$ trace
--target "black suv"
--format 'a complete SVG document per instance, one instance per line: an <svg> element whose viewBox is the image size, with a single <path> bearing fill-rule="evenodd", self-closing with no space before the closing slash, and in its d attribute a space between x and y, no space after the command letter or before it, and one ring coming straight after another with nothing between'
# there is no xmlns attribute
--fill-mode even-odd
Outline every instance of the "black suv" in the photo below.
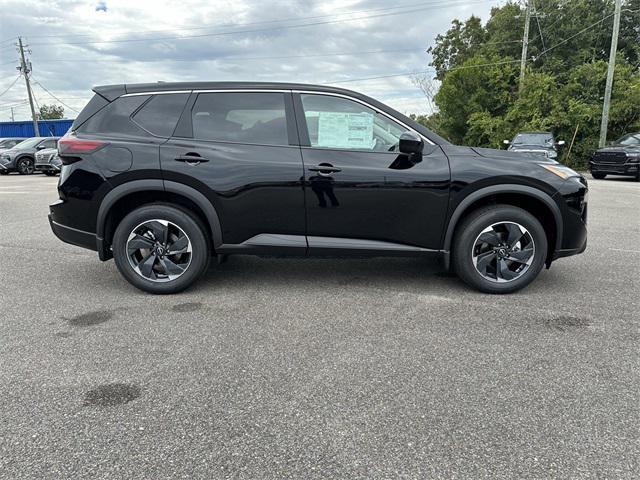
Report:
<svg viewBox="0 0 640 480"><path fill-rule="evenodd" d="M634 177L636 181L640 181L640 132L626 135L608 145L607 147L598 150L593 154L589 164L589 169L592 175L596 179L604 179L607 174L630 176Z"/></svg>
<svg viewBox="0 0 640 480"><path fill-rule="evenodd" d="M97 251L101 260L114 259L122 275L136 287L154 293L172 293L185 289L206 271L211 257L226 258L226 254L289 255L385 255L418 256L437 254L467 283L487 293L510 293L530 283L544 266L559 258L583 252L586 247L587 185L585 179L574 171L539 157L496 150L456 146L378 101L351 91L312 84L235 83L166 83L104 86L93 89L95 94L58 145L63 166L59 182L59 200L50 207L50 224L55 234L64 241Z"/></svg>
<svg viewBox="0 0 640 480"><path fill-rule="evenodd" d="M533 153L542 155L551 160L556 160L558 156L558 148L566 143L562 140L557 142L551 132L522 132L517 134L512 141L507 140L503 140L503 144L508 145L508 150L513 152L524 153Z"/></svg>

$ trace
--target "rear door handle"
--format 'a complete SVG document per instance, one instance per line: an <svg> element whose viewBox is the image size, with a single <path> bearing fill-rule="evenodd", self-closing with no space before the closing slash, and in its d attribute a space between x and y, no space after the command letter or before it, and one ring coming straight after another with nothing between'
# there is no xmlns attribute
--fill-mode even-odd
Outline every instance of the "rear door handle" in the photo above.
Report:
<svg viewBox="0 0 640 480"><path fill-rule="evenodd" d="M307 168L309 169L309 170L314 172L318 172L321 174L327 174L341 172L340 168L329 165L318 165L316 166Z"/></svg>
<svg viewBox="0 0 640 480"><path fill-rule="evenodd" d="M201 163L208 162L209 160L200 156L199 154L193 153L189 153L184 155L180 155L174 158L175 161L183 162L192 165L197 165Z"/></svg>

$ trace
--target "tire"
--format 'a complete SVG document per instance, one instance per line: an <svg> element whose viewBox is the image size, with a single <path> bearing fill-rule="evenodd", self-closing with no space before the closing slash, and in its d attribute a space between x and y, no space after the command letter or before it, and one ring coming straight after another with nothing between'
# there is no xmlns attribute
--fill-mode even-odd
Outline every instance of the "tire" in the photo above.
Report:
<svg viewBox="0 0 640 480"><path fill-rule="evenodd" d="M16 165L16 169L20 175L30 175L34 173L35 169L33 160L29 158L22 158L17 161Z"/></svg>
<svg viewBox="0 0 640 480"><path fill-rule="evenodd" d="M605 179L606 175L607 174L599 173L592 173L592 177L595 179Z"/></svg>
<svg viewBox="0 0 640 480"><path fill-rule="evenodd" d="M544 228L532 214L520 208L508 205L494 205L474 211L465 217L457 229L453 245L453 266L455 271L464 282L482 292L496 294L512 293L525 287L535 279L543 267L546 259L548 242Z"/></svg>
<svg viewBox="0 0 640 480"><path fill-rule="evenodd" d="M197 218L187 210L166 204L151 204L139 208L130 213L120 222L115 231L112 244L114 258L117 268L127 281L141 290L156 294L172 294L185 290L201 277L208 267L210 258L209 243L204 228ZM169 241L163 239L165 222L167 224ZM172 247L181 253L170 254Z"/></svg>
<svg viewBox="0 0 640 480"><path fill-rule="evenodd" d="M8 175L10 172L6 170L0 170L0 175Z"/></svg>
<svg viewBox="0 0 640 480"><path fill-rule="evenodd" d="M57 174L57 172L53 171L44 171L45 175L48 176L56 176Z"/></svg>

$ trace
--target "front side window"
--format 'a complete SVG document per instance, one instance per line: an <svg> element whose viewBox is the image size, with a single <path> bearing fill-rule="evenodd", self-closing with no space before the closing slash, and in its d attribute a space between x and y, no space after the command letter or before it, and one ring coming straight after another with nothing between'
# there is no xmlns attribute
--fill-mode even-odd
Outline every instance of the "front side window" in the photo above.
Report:
<svg viewBox="0 0 640 480"><path fill-rule="evenodd" d="M43 147L43 149L55 148L57 144L57 141L53 139L50 140L46 140L39 145Z"/></svg>
<svg viewBox="0 0 640 480"><path fill-rule="evenodd" d="M400 136L406 129L378 112L356 101L334 96L315 94L302 94L301 97L307 126L312 147L367 150L381 152L393 152L398 150Z"/></svg>
<svg viewBox="0 0 640 480"><path fill-rule="evenodd" d="M204 93L199 95L192 109L193 136L197 139L224 142L245 143L269 145L289 145L287 130L284 97L283 93L229 92L220 93Z"/></svg>

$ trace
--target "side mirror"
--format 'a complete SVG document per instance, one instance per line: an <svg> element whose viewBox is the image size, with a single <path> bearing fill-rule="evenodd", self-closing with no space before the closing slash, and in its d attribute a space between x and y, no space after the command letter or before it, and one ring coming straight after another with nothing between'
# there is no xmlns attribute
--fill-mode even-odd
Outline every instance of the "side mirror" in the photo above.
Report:
<svg viewBox="0 0 640 480"><path fill-rule="evenodd" d="M38 145L36 148L36 150L41 150L46 148L45 145Z"/></svg>
<svg viewBox="0 0 640 480"><path fill-rule="evenodd" d="M503 142L501 142L505 145L509 145L512 143L508 140L503 140Z"/></svg>
<svg viewBox="0 0 640 480"><path fill-rule="evenodd" d="M421 137L417 133L408 131L401 134L399 141L399 150L401 153L413 156L414 155L420 155L422 152L424 147L424 143Z"/></svg>
<svg viewBox="0 0 640 480"><path fill-rule="evenodd" d="M559 146L563 146L565 145L565 141L563 140L561 140L556 143L558 147Z"/></svg>

